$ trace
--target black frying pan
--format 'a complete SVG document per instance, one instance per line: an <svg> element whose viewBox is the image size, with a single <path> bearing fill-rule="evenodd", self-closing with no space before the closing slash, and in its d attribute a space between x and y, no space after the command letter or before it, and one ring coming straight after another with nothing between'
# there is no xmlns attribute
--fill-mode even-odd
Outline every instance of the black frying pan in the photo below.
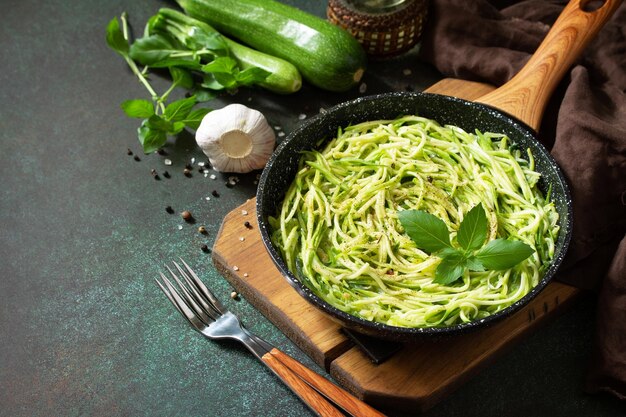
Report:
<svg viewBox="0 0 626 417"><path fill-rule="evenodd" d="M361 98L338 105L300 125L276 149L261 176L257 193L257 215L262 239L274 263L300 295L346 327L368 335L395 340L408 341L429 335L457 334L487 325L512 314L533 299L553 278L566 253L572 230L572 203L567 184L559 167L549 153L535 137L547 101L561 78L584 48L618 7L622 0L609 0L593 11L584 10L592 6L591 1L572 0L566 7L537 51L522 70L508 83L473 102L447 96L424 93L391 93ZM392 119L404 114L415 114L436 120L441 124L456 125L469 132L476 130L504 133L522 149L530 148L534 156L536 169L542 176L538 186L545 192L551 185L553 198L559 217L560 232L556 245L554 258L537 286L521 299L507 308L484 319L447 327L417 328L396 327L368 321L345 313L332 306L316 295L289 271L276 248L271 244L268 216L275 216L287 190L296 174L301 151L319 146L320 139L331 140L339 128L369 120Z"/></svg>

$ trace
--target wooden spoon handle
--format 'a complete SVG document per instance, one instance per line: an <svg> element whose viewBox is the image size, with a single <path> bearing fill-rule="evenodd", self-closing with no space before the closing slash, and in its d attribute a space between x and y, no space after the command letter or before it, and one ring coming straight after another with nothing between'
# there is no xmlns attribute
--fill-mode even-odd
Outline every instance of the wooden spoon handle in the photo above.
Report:
<svg viewBox="0 0 626 417"><path fill-rule="evenodd" d="M605 0L602 6L592 11L588 11L594 4L594 0L571 0L564 9L536 51L524 67L509 81L494 91L479 98L475 101L490 105L511 115L524 122L536 131L539 129L543 113L552 93L566 72L606 22L621 4L623 0Z"/></svg>
<svg viewBox="0 0 626 417"><path fill-rule="evenodd" d="M343 409L352 416L375 417L384 417L384 415L346 391L306 367L277 348L273 348L270 352L264 355L262 359L307 405L321 416L345 416L338 410ZM333 404L341 407L334 409Z"/></svg>

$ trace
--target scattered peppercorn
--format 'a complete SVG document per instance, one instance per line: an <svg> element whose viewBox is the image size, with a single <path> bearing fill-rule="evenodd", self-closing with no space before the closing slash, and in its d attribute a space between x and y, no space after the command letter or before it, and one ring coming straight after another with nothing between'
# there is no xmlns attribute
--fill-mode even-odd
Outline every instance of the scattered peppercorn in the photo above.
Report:
<svg viewBox="0 0 626 417"><path fill-rule="evenodd" d="M158 153L156 154L163 155L167 155L167 153L164 149L160 148L156 151Z"/></svg>
<svg viewBox="0 0 626 417"><path fill-rule="evenodd" d="M163 174L163 175L165 178L169 178L171 177L168 171L164 171Z"/></svg>
<svg viewBox="0 0 626 417"><path fill-rule="evenodd" d="M212 194L214 197L218 197L220 196L218 192L216 191L218 190L214 190L213 189Z"/></svg>
<svg viewBox="0 0 626 417"><path fill-rule="evenodd" d="M244 224L245 227L249 229L252 229L253 228L249 221L246 221Z"/></svg>
<svg viewBox="0 0 626 417"><path fill-rule="evenodd" d="M211 251L207 245L206 244L202 244L201 246L201 250L206 253L210 253Z"/></svg>
<svg viewBox="0 0 626 417"><path fill-rule="evenodd" d="M159 180L160 178L156 170L155 169L151 169L151 174L154 178L155 180Z"/></svg>
<svg viewBox="0 0 626 417"><path fill-rule="evenodd" d="M191 170L193 169L193 166L189 163L188 162L185 166L186 169Z"/></svg>
<svg viewBox="0 0 626 417"><path fill-rule="evenodd" d="M172 214L174 213L174 209L170 206L168 205L165 209L167 213Z"/></svg>
<svg viewBox="0 0 626 417"><path fill-rule="evenodd" d="M135 161L141 161L140 157L137 155L135 155L134 158Z"/></svg>
<svg viewBox="0 0 626 417"><path fill-rule="evenodd" d="M127 150L127 155L133 155L133 153L131 149L129 147Z"/></svg>
<svg viewBox="0 0 626 417"><path fill-rule="evenodd" d="M234 186L234 184L230 182L226 182L226 184L225 184L227 188L233 188Z"/></svg>
<svg viewBox="0 0 626 417"><path fill-rule="evenodd" d="M187 168L186 167L183 171L184 175L188 177L191 177L192 175L191 170Z"/></svg>
<svg viewBox="0 0 626 417"><path fill-rule="evenodd" d="M193 220L193 218L192 213L186 210L181 213L181 216L185 221L189 222Z"/></svg>
<svg viewBox="0 0 626 417"><path fill-rule="evenodd" d="M199 228L198 226L198 232L202 234L206 234L207 232L206 228L204 226L200 226Z"/></svg>

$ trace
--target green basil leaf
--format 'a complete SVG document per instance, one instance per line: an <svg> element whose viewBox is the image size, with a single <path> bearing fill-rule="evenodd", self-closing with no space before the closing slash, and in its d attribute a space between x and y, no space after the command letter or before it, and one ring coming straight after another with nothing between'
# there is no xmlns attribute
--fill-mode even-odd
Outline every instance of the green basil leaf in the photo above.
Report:
<svg viewBox="0 0 626 417"><path fill-rule="evenodd" d="M181 121L177 121L172 124L172 128L171 129L168 133L172 135L176 135L182 131L185 127L185 123Z"/></svg>
<svg viewBox="0 0 626 417"><path fill-rule="evenodd" d="M154 62L149 65L152 68L170 68L175 67L184 68L190 70L195 70L200 71L202 66L198 60L189 57L187 58L167 58Z"/></svg>
<svg viewBox="0 0 626 417"><path fill-rule="evenodd" d="M138 129L138 138L143 147L144 153L148 154L156 151L160 148L166 143L167 137L165 131L151 128L149 124L148 119L145 119L141 125Z"/></svg>
<svg viewBox="0 0 626 417"><path fill-rule="evenodd" d="M486 268L490 270L500 270L509 269L530 256L535 251L530 246L520 241L515 241L503 239L496 239L489 242L483 247L475 253L476 259Z"/></svg>
<svg viewBox="0 0 626 417"><path fill-rule="evenodd" d="M169 58L172 54L181 52L181 50L176 47L173 42L164 36L159 34L149 36L138 39L130 46L129 53L130 57L143 65L152 65Z"/></svg>
<svg viewBox="0 0 626 417"><path fill-rule="evenodd" d="M164 116L166 120L173 122L181 121L184 120L191 111L196 102L194 95L190 97L174 101L167 105L164 112Z"/></svg>
<svg viewBox="0 0 626 417"><path fill-rule="evenodd" d="M147 100L139 99L132 100L127 100L121 103L121 107L127 116L135 118L148 118L154 114L154 106L152 102Z"/></svg>
<svg viewBox="0 0 626 417"><path fill-rule="evenodd" d="M236 88L238 85L237 81L234 75L229 73L221 73L217 72L219 73L214 73L215 80L224 88Z"/></svg>
<svg viewBox="0 0 626 417"><path fill-rule="evenodd" d="M238 71L237 62L233 59L229 57L219 57L207 64L202 67L202 71L206 73L223 73L232 74L236 71Z"/></svg>
<svg viewBox="0 0 626 417"><path fill-rule="evenodd" d="M485 271L485 268L481 261L476 258L476 256L470 256L466 258L466 262L467 268L471 270L472 271Z"/></svg>
<svg viewBox="0 0 626 417"><path fill-rule="evenodd" d="M170 67L169 70L174 84L188 90L192 88L194 84L193 78L190 72L184 69L175 67Z"/></svg>
<svg viewBox="0 0 626 417"><path fill-rule="evenodd" d="M247 86L257 84L264 81L271 74L269 71L256 67L252 67L240 72L235 75L236 80L238 84Z"/></svg>
<svg viewBox="0 0 626 417"><path fill-rule="evenodd" d="M169 121L155 114L151 116L147 119L146 123L148 127L154 130L158 130L162 131L166 133L172 129L172 123Z"/></svg>
<svg viewBox="0 0 626 417"><path fill-rule="evenodd" d="M202 120L207 113L211 111L210 109L206 108L199 108L190 112L188 116L182 121L186 126L192 129L197 130Z"/></svg>
<svg viewBox="0 0 626 417"><path fill-rule="evenodd" d="M463 273L467 267L467 261L463 253L456 251L451 252L442 259L435 272L435 278L433 282L444 285L452 283L462 276Z"/></svg>
<svg viewBox="0 0 626 417"><path fill-rule="evenodd" d="M124 57L128 56L129 50L129 45L127 41L124 37L117 18L113 18L107 26L106 33L106 41L109 47Z"/></svg>
<svg viewBox="0 0 626 417"><path fill-rule="evenodd" d="M457 241L461 247L468 251L480 248L484 243L487 236L487 218L483 207L480 203L467 212L460 226L457 235Z"/></svg>
<svg viewBox="0 0 626 417"><path fill-rule="evenodd" d="M194 94L198 103L206 102L212 100L218 95L214 92L209 90L203 89L198 89L194 91Z"/></svg>
<svg viewBox="0 0 626 417"><path fill-rule="evenodd" d="M218 82L213 74L207 74L203 76L203 81L201 85L202 88L205 89L217 91L224 90L224 86ZM197 91L196 96L198 97L200 96ZM206 92L204 93L210 93L206 90L202 90Z"/></svg>
<svg viewBox="0 0 626 417"><path fill-rule="evenodd" d="M419 210L406 210L398 213L398 217L406 232L417 245L418 247L431 253L436 252L445 248L451 247L449 232L445 223L437 217L429 213Z"/></svg>

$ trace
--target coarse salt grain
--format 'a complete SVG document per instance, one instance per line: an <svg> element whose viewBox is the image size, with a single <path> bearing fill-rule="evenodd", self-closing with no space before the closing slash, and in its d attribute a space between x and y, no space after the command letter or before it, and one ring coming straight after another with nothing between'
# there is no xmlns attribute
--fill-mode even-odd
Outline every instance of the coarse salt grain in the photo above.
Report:
<svg viewBox="0 0 626 417"><path fill-rule="evenodd" d="M215 180L216 179L216 175L215 174L211 174L210 177L210 179Z"/></svg>
<svg viewBox="0 0 626 417"><path fill-rule="evenodd" d="M178 230L182 230L183 228L183 226L181 225L179 225L177 226Z"/></svg>
<svg viewBox="0 0 626 417"><path fill-rule="evenodd" d="M205 162L200 161L201 162L199 162L196 164L200 167L204 167L205 166Z"/></svg>
<svg viewBox="0 0 626 417"><path fill-rule="evenodd" d="M164 162L165 165L170 166L172 165L172 161L169 159L165 159Z"/></svg>
<svg viewBox="0 0 626 417"><path fill-rule="evenodd" d="M367 89L367 87L366 83L361 83L359 87L359 92L361 93L365 93Z"/></svg>
<svg viewBox="0 0 626 417"><path fill-rule="evenodd" d="M281 131L281 132L278 133L279 138L280 137L284 137L285 135L285 133Z"/></svg>
<svg viewBox="0 0 626 417"><path fill-rule="evenodd" d="M243 275L244 277L248 277L250 275L248 273L244 273Z"/></svg>
<svg viewBox="0 0 626 417"><path fill-rule="evenodd" d="M305 115L307 114L301 113L298 117L299 120L303 120L306 119L307 116Z"/></svg>
<svg viewBox="0 0 626 417"><path fill-rule="evenodd" d="M244 238L243 236L238 239L241 241L245 241L245 236Z"/></svg>
<svg viewBox="0 0 626 417"><path fill-rule="evenodd" d="M247 210L243 210L242 209L241 214L245 216L246 215L248 215L248 211Z"/></svg>
<svg viewBox="0 0 626 417"><path fill-rule="evenodd" d="M239 269L239 267L235 265L234 267L233 265L233 270L236 271L240 270Z"/></svg>

